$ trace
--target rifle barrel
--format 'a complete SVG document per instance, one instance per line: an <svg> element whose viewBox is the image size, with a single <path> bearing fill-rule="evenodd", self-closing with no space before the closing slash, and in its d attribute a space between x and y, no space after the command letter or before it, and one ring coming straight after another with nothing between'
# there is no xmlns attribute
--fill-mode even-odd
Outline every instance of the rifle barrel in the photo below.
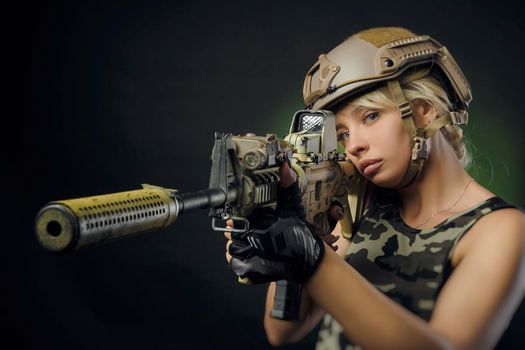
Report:
<svg viewBox="0 0 525 350"><path fill-rule="evenodd" d="M37 238L42 247L53 252L63 252L95 244L119 239L150 231L156 231L171 225L180 214L202 209L224 205L226 200L235 200L237 191L233 188L229 191L228 197L221 189L210 189L184 194L180 194L175 191L159 187L146 185L144 189L51 202L46 205L38 212L35 222L35 230Z"/></svg>

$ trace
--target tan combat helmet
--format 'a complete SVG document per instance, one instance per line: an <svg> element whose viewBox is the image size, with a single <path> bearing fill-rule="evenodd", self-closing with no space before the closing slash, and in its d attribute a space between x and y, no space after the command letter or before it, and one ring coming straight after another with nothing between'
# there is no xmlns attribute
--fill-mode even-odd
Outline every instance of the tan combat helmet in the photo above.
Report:
<svg viewBox="0 0 525 350"><path fill-rule="evenodd" d="M464 75L448 50L437 41L426 35L417 35L406 29L397 27L380 27L370 29L354 34L328 53L320 55L318 60L308 72L305 79L303 93L305 104L309 109L328 109L343 100L349 100L381 83L387 85L392 98L399 108L406 128L411 140L412 152L411 160L405 176L396 187L400 188L409 184L418 176L427 157L426 140L446 124L466 124L468 119L466 109L472 98L470 87ZM409 68L427 68L428 73L438 76L449 96L452 106L452 111L439 116L431 123L424 128L416 128L409 103L406 99L397 78Z"/></svg>

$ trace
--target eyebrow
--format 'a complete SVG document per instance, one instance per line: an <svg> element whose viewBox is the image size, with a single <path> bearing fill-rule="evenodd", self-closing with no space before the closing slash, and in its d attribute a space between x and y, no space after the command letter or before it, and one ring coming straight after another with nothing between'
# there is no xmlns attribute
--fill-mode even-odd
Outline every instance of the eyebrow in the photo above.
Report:
<svg viewBox="0 0 525 350"><path fill-rule="evenodd" d="M357 106L350 114L352 115L353 114L357 111L361 109L367 108L363 106ZM336 130L346 127L344 125L340 123L336 123Z"/></svg>
<svg viewBox="0 0 525 350"><path fill-rule="evenodd" d="M361 109L367 108L363 106L358 106L350 113L353 114L357 111Z"/></svg>

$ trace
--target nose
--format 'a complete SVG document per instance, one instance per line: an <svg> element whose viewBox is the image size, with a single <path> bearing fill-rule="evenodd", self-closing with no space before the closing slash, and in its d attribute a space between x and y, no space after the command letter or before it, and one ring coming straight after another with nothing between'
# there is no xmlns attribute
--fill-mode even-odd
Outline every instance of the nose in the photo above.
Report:
<svg viewBox="0 0 525 350"><path fill-rule="evenodd" d="M368 150L368 144L364 139L360 137L355 133L354 133L351 138L347 142L345 146L345 148L347 152L348 153L354 157L359 158Z"/></svg>

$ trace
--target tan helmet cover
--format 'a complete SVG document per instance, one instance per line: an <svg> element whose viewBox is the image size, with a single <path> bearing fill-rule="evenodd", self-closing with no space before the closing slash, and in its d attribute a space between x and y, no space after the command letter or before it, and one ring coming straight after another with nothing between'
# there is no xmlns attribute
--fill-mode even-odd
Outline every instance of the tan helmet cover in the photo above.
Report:
<svg viewBox="0 0 525 350"><path fill-rule="evenodd" d="M402 74L407 68L419 66L426 66L439 69L443 76L450 85L446 87L452 95L451 100L456 110L465 110L472 98L470 87L459 67L447 49L438 42L427 35L419 36L403 28L393 27L381 27L367 30L354 34L328 53L320 55L318 60L308 72L304 82L303 93L305 105L313 109L323 109L328 108L341 100L357 94L379 82L396 78Z"/></svg>

